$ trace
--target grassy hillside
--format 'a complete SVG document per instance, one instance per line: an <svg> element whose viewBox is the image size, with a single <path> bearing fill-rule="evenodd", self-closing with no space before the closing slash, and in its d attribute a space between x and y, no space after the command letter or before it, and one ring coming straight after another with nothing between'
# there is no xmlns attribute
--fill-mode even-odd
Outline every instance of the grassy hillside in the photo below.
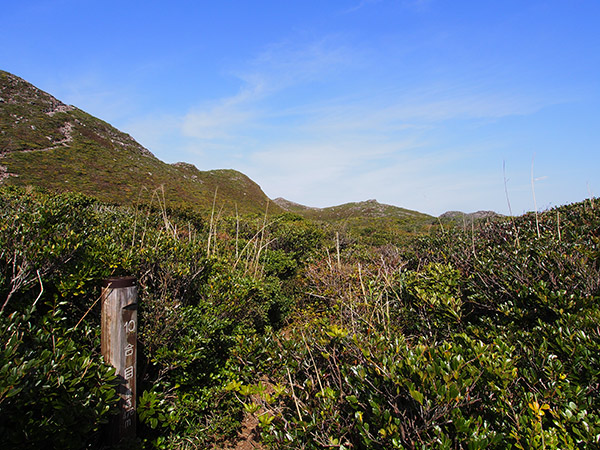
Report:
<svg viewBox="0 0 600 450"><path fill-rule="evenodd" d="M171 207L183 207L205 212L212 208L215 191L217 195L216 208L224 213L262 213L267 209L268 198L256 183L243 174L234 170L220 170L202 171L187 163L166 164L155 157L129 135L73 106L67 105L18 77L0 70L0 184L41 187L54 192L79 192L94 196L103 201L119 204L150 203L164 202ZM381 204L373 200L325 208L312 208L277 198L268 208L273 214L288 210L306 218L334 224L338 229L347 229L362 236L373 235L376 242L427 231L434 222L431 216L402 208Z"/></svg>
<svg viewBox="0 0 600 450"><path fill-rule="evenodd" d="M494 220L501 219L505 217L493 211L479 211L471 213L466 213L459 211L447 211L439 216L439 220L443 223L447 223L452 224L463 226L469 225L470 227L472 221L490 220Z"/></svg>
<svg viewBox="0 0 600 450"><path fill-rule="evenodd" d="M326 208L312 208L289 201L279 197L273 201L283 209L297 214L303 217L332 225L335 229L343 231L375 245L379 245L389 242L397 243L406 239L429 231L438 224L436 219L429 215L399 207L379 203L375 199L361 202L354 202Z"/></svg>
<svg viewBox="0 0 600 450"><path fill-rule="evenodd" d="M200 171L190 164L181 163L170 165L159 160L127 134L75 107L67 105L12 74L0 70L0 183L22 186L32 185L58 192L74 191L94 196L104 201L122 204L157 201L156 195L169 206L184 207L205 211L212 207L215 190L217 194L217 207L233 213L236 209L241 212L264 212L268 199L257 184L241 173L233 170ZM275 204L269 208L274 212L280 210Z"/></svg>
<svg viewBox="0 0 600 450"><path fill-rule="evenodd" d="M380 203L375 200L348 203L337 206L322 208L313 208L302 205L280 198L274 200L279 206L286 210L300 214L305 217L317 220L332 222L356 218L393 218L417 221L421 220L428 221L434 217L425 214L399 207Z"/></svg>

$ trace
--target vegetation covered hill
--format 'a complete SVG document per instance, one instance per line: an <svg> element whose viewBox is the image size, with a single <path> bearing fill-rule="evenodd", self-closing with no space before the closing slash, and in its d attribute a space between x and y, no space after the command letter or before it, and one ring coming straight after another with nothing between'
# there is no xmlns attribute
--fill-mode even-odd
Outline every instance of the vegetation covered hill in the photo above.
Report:
<svg viewBox="0 0 600 450"><path fill-rule="evenodd" d="M503 217L503 216L493 211L478 211L471 213L466 213L459 211L447 211L439 216L440 221L445 222L454 222L462 224L467 223L470 225L471 221L479 220L492 219L499 219Z"/></svg>
<svg viewBox="0 0 600 450"><path fill-rule="evenodd" d="M345 229L364 239L368 239L370 243L377 243L394 242L426 232L436 224L436 219L429 215L399 207L380 203L375 200L369 200L361 202L354 202L331 207L321 208L309 207L292 202L282 198L278 198L273 201L284 210L292 212L309 219L330 224L337 229Z"/></svg>
<svg viewBox="0 0 600 450"><path fill-rule="evenodd" d="M6 187L0 189L0 426L4 448L102 448L102 426L115 411L114 374L99 355L99 297L101 280L112 275L135 275L139 288L138 439L130 448L413 449L583 449L600 447L600 213L595 199L503 221L476 222L472 228L445 226L402 246L369 244L292 213L269 217L218 217L209 223L177 210L109 205L80 194L56 194Z"/></svg>
<svg viewBox="0 0 600 450"><path fill-rule="evenodd" d="M182 207L205 213L211 211L216 194L216 208L223 213L256 213L289 211L310 219L326 222L342 228L346 227L363 236L373 235L375 240L383 241L391 234L393 238L425 231L435 222L431 216L402 208L381 204L374 200L347 204L326 208L311 208L281 199L271 202L257 184L243 174L234 170L201 171L189 163L166 164L155 157L129 135L73 106L67 105L20 78L0 70L0 184L41 187L54 192L80 192L114 204L163 203L170 207Z"/></svg>
<svg viewBox="0 0 600 450"><path fill-rule="evenodd" d="M264 212L269 201L258 185L242 173L232 170L200 171L190 164L180 163L169 165L159 160L127 134L73 106L66 105L22 79L0 70L0 182L13 185L42 187L55 192L79 192L94 196L104 201L120 204L133 204L139 201L147 203L160 200L169 206L186 207L199 211L210 211L217 192L217 207L229 212ZM271 205L273 212L280 210L276 205Z"/></svg>
<svg viewBox="0 0 600 450"><path fill-rule="evenodd" d="M315 208L302 205L281 198L277 198L273 202L279 205L282 209L296 213L308 218L323 221L327 221L332 222L351 219L362 218L392 218L429 221L434 217L425 214L399 207L390 205L382 204L373 199L361 202L354 202L331 207L321 208Z"/></svg>

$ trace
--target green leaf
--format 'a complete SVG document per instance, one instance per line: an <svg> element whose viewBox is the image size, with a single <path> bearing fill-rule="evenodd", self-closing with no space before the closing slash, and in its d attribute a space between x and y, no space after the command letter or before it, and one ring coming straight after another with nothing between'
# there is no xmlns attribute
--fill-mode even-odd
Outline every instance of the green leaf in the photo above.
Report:
<svg viewBox="0 0 600 450"><path fill-rule="evenodd" d="M424 397L423 394L422 394L416 390L412 389L410 389L409 393L419 404L423 405L423 401Z"/></svg>

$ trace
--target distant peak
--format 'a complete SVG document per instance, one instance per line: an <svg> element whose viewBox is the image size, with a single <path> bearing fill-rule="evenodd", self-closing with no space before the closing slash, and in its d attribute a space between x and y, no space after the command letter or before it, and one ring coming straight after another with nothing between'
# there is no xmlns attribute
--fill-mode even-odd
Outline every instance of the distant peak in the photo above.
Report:
<svg viewBox="0 0 600 450"><path fill-rule="evenodd" d="M50 116L60 112L74 111L75 107L67 105L23 79L8 72L0 70L0 103L15 104L28 104L32 105L36 104L40 106L42 112Z"/></svg>
<svg viewBox="0 0 600 450"><path fill-rule="evenodd" d="M193 164L185 162L175 162L177 163L173 163L172 166L179 168L194 170L198 170L196 166Z"/></svg>
<svg viewBox="0 0 600 450"><path fill-rule="evenodd" d="M451 220L455 219L470 218L474 219L495 218L502 217L504 216L493 211L487 211L481 210L471 213L467 213L460 211L448 211L440 215L439 218L444 219L451 219Z"/></svg>
<svg viewBox="0 0 600 450"><path fill-rule="evenodd" d="M286 211L292 212L305 211L317 211L321 209L307 206L279 197L277 198L272 200L273 202Z"/></svg>

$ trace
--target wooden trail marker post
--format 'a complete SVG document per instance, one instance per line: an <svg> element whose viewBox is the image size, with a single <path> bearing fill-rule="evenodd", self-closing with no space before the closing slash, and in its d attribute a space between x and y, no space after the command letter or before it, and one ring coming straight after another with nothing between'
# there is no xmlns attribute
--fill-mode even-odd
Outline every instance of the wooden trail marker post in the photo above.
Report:
<svg viewBox="0 0 600 450"><path fill-rule="evenodd" d="M136 362L137 352L137 290L134 277L121 277L106 279L103 284L102 297L101 336L101 352L106 361L115 368L120 381L118 392L120 399L119 406L120 412L110 424L109 441L114 444L126 439L133 439L136 435L136 382L137 366Z"/></svg>

